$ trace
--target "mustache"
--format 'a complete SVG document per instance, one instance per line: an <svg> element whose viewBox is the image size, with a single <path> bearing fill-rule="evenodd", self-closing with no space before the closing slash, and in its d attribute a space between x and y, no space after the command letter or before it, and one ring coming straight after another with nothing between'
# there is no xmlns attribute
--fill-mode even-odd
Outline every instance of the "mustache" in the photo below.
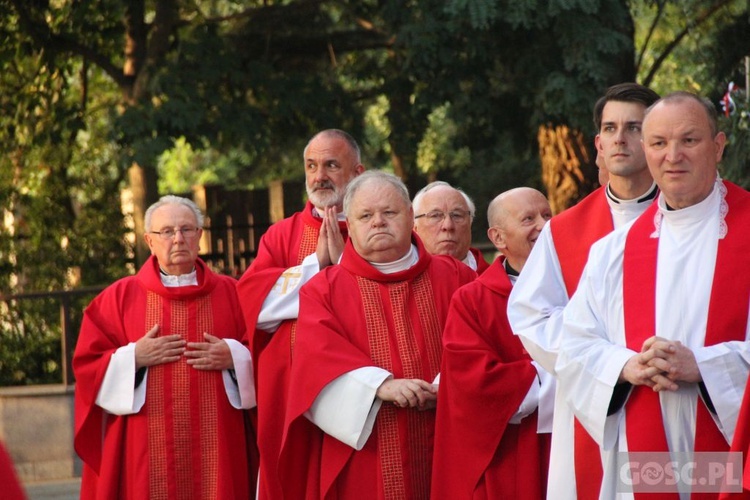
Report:
<svg viewBox="0 0 750 500"><path fill-rule="evenodd" d="M326 180L319 182L315 183L311 186L312 190L323 189L330 189L335 191L335 186L332 181L328 180Z"/></svg>

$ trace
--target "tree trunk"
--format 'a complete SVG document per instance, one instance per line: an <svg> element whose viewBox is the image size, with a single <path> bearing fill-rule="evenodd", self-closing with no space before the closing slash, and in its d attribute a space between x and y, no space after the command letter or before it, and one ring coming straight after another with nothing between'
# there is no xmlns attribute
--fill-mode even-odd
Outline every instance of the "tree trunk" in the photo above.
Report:
<svg viewBox="0 0 750 500"><path fill-rule="evenodd" d="M125 59L122 71L126 78L125 84L121 86L125 106L135 106L148 101L151 97L149 87L151 77L161 63L169 49L171 41L175 34L179 18L177 0L159 0L155 7L155 16L149 32L145 19L145 11L144 0L129 2L125 16L126 36L124 51ZM150 252L143 237L144 231L144 218L146 209L158 199L158 174L154 164L141 164L133 163L127 172L132 196L134 225L136 239L135 248L136 268L140 267L148 257Z"/></svg>
<svg viewBox="0 0 750 500"><path fill-rule="evenodd" d="M157 198L157 174L154 168L145 168L134 162L128 170L128 178L131 192L133 207L133 215L134 231L136 236L135 249L136 268L140 268L150 255L150 251L143 237L145 230L145 223L144 219L146 210Z"/></svg>
<svg viewBox="0 0 750 500"><path fill-rule="evenodd" d="M564 125L557 125L547 124L539 128L538 133L539 150L542 167L542 178L553 213L558 213L578 202L595 188L597 184L597 170L580 131L571 129Z"/></svg>

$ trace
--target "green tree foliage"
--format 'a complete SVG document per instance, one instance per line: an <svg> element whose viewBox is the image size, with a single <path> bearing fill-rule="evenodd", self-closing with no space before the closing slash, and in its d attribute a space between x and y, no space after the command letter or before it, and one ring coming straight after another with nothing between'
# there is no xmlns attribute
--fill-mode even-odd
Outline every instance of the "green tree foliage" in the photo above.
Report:
<svg viewBox="0 0 750 500"><path fill-rule="evenodd" d="M126 227L139 225L144 205L163 191L186 192L194 182L216 182L231 186L262 186L274 179L301 180L300 156L306 140L319 128L342 127L361 139L368 167L392 169L415 191L434 177L454 182L474 197L481 215L493 195L520 184L540 187L540 131L549 131L567 150L573 141L592 142L591 109L596 98L611 84L640 78L663 92L670 87L690 88L719 99L729 81L742 82L741 56L749 54L746 0L306 0L40 0L0 0L0 65L0 204L7 213L0 240L0 288L3 294L106 283L135 269L133 241L125 241ZM32 316L56 317L56 305L50 303L44 313L6 304L0 325L27 324L26 330L12 330L20 342L35 334L41 346L58 333L52 320L31 321ZM581 183L579 196L592 184L594 168L583 150L572 155L590 184ZM128 184L133 190L135 217L130 221L121 213L120 192ZM731 135L728 153L741 154L744 135ZM484 241L485 220L477 217L475 239ZM16 378L25 362L20 358L6 371ZM730 125L741 130L745 122L735 117ZM570 130L570 136L555 136L558 130ZM735 175L748 177L744 166Z"/></svg>

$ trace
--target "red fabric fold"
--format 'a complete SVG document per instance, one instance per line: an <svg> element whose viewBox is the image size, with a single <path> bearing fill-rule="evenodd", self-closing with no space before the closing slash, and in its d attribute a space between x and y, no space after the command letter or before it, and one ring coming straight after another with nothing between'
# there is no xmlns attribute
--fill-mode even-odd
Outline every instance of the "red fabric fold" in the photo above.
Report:
<svg viewBox="0 0 750 500"><path fill-rule="evenodd" d="M511 284L502 264L502 259L497 259L488 270L473 282L462 287L454 294L443 335L443 353L438 403L432 483L432 499L503 498L522 498L528 500L545 498L550 434L537 434L536 412L517 424L508 424L533 384L538 384L537 372L519 340L512 332L507 319L506 310Z"/></svg>

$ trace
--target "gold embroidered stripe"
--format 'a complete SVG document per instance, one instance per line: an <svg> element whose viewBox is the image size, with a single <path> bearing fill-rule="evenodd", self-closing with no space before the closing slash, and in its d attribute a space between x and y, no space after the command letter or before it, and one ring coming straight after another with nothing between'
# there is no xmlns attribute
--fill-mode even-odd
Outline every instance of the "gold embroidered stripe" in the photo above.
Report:
<svg viewBox="0 0 750 500"><path fill-rule="evenodd" d="M316 251L319 232L319 230L309 225L305 224L301 238L299 251L296 265L300 265L306 256L310 255ZM297 322L295 320L290 329L290 355L293 355L294 346L296 339Z"/></svg>
<svg viewBox="0 0 750 500"><path fill-rule="evenodd" d="M198 376L200 389L199 406L200 417L198 420L201 443L200 449L196 455L200 467L201 481L201 491L200 498L218 498L219 456L218 434L217 395L216 383L224 385L220 379L217 383L217 378L222 379L223 373L214 371L195 370L191 369ZM214 334L213 314L211 301L209 297L203 297L197 301L196 323L197 323L196 333L200 341L204 341L203 332Z"/></svg>
<svg viewBox="0 0 750 500"><path fill-rule="evenodd" d="M166 450L167 436L164 397L164 370L149 368L147 383L147 396L143 411L148 419L149 477L149 499L168 499L167 478L167 455ZM152 292L147 292L146 318L144 328L146 332L156 324L163 325L162 306L161 297Z"/></svg>
<svg viewBox="0 0 750 500"><path fill-rule="evenodd" d="M398 425L398 418L395 407L388 405L383 405L378 414L376 422L378 441L378 452L381 465L384 496L389 499L407 499ZM393 365L390 352L390 336L385 318L384 308L377 283L362 277L356 277L362 297L371 356L375 365L393 373Z"/></svg>

